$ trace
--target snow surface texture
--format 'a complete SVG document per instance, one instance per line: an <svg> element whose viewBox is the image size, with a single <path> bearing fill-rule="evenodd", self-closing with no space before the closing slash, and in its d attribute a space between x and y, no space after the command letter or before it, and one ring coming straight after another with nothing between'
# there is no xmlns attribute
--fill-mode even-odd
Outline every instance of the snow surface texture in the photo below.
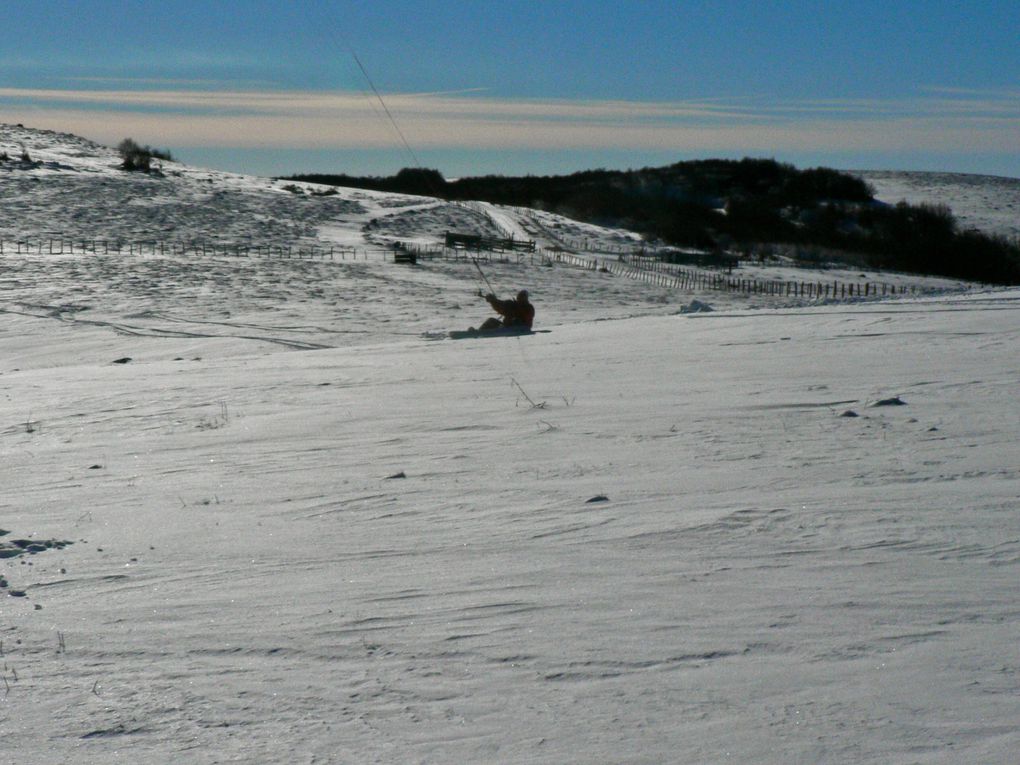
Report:
<svg viewBox="0 0 1020 765"><path fill-rule="evenodd" d="M857 173L873 186L879 199L890 204L905 201L911 204L947 205L954 213L961 229L975 229L1012 238L1020 237L1020 179L992 176L926 172L912 172L871 171Z"/></svg>
<svg viewBox="0 0 1020 765"><path fill-rule="evenodd" d="M420 333L466 326L485 316L471 264L289 261L271 259L7 255L0 262L0 563L0 761L30 763L525 762L548 763L1013 763L1020 748L1020 613L1016 598L1020 558L1020 410L1017 399L1020 292L971 292L918 299L749 309L749 298L670 291L592 271L503 264L484 269L501 292L528 285L538 305L537 327L554 331L519 339L426 341ZM368 222L436 203L346 191L330 203L360 201L365 213L334 207L321 225L354 241ZM209 173L212 187L311 203L331 200L271 190L272 182ZM98 207L121 181L104 169L91 193ZM62 210L31 208L35 221L61 219ZM16 172L0 170L5 205ZM67 138L35 136L63 152Z"/></svg>

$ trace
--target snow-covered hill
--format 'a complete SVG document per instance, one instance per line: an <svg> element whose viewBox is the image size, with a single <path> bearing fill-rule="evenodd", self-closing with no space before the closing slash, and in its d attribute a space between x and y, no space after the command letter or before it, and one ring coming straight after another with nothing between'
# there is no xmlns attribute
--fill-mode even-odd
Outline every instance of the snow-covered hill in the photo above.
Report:
<svg viewBox="0 0 1020 765"><path fill-rule="evenodd" d="M870 171L858 173L873 186L879 199L892 204L903 201L913 204L945 205L950 207L963 229L971 228L1012 238L1020 237L1020 179L994 176L925 172Z"/></svg>
<svg viewBox="0 0 1020 765"><path fill-rule="evenodd" d="M479 270L471 262L432 261L414 268L383 259L333 260L25 252L0 256L0 761L28 763L534 762L539 763L1012 763L1020 746L1020 618L1015 596L1020 564L1020 411L1017 400L1020 295L1014 290L838 303L679 290L556 264L484 263L485 275L502 294L527 285L536 298L541 335L481 340L429 339L484 318ZM128 176L109 150L63 136L5 128L0 183L5 215L0 240L68 235L137 237L156 225L173 241L216 237L377 247L390 237L428 240L445 225L532 226L530 213L347 190L330 197L284 190L279 183L165 164L163 179ZM542 216L537 223L558 235L575 224ZM696 301L712 304L713 312L683 312ZM606 230L605 250L627 235ZM33 163L20 166L21 142Z"/></svg>
<svg viewBox="0 0 1020 765"><path fill-rule="evenodd" d="M478 203L473 205L444 203L428 198L295 183L195 168L174 162L156 162L161 172L150 175L122 171L117 151L72 135L0 124L0 154L9 158L0 164L0 183L5 215L0 227L2 240L75 238L136 241L191 240L268 246L331 245L364 248L384 246L400 241L429 245L441 243L447 230L476 232L485 235L538 239L541 246L556 238L556 228L566 237L584 240L607 249L636 241L634 235L542 214Z"/></svg>

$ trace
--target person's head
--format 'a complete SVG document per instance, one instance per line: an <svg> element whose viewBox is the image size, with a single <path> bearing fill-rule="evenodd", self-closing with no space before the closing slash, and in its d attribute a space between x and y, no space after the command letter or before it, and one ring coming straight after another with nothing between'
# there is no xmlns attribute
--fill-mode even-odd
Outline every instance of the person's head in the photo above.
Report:
<svg viewBox="0 0 1020 765"><path fill-rule="evenodd" d="M517 302L525 304L529 302L529 294L527 290L520 290L517 294L516 298Z"/></svg>

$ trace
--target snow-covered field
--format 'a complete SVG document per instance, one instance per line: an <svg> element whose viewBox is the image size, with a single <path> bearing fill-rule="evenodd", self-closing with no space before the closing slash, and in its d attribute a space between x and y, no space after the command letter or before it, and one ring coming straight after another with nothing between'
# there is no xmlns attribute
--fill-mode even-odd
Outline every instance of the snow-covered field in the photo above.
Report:
<svg viewBox="0 0 1020 765"><path fill-rule="evenodd" d="M93 255L8 254L0 259L0 572L0 761L27 763L506 763L1013 763L1020 748L1020 406L1020 292L975 290L925 298L826 304L670 290L594 271L513 263L485 264L485 275L502 294L527 286L537 302L539 335L481 340L429 339L485 318L474 264ZM168 165L165 179L123 177L98 147L28 130L17 134L35 160L68 166L0 167L4 216L0 240L67 234L131 237L134 226L164 220L170 238L220 236L369 246L453 227L532 226L528 213L353 191L327 197L285 191L278 183ZM578 234L569 221L541 218L541 227ZM620 243L622 232L585 230L580 234ZM20 146L5 125L0 150ZM683 312L697 299L715 311Z"/></svg>
<svg viewBox="0 0 1020 765"><path fill-rule="evenodd" d="M873 186L879 199L891 204L903 201L913 204L947 205L951 208L962 229L976 229L989 233L1002 235L1012 239L1020 237L1020 179L994 176L925 172L868 171L857 173Z"/></svg>

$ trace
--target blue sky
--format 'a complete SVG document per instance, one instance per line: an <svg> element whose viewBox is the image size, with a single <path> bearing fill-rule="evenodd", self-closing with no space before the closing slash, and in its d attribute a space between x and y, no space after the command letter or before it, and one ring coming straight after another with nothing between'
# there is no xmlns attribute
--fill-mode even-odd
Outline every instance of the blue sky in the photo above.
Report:
<svg viewBox="0 0 1020 765"><path fill-rule="evenodd" d="M596 167L636 167L710 156L766 156L804 166L943 170L1020 176L1020 3L1015 0L779 2L612 0L342 2L174 0L4 0L5 42L0 51L0 120L73 132L113 145L124 137L170 149L183 161L262 175L313 171L387 174L414 163L437 168L449 176L490 173L553 173Z"/></svg>

